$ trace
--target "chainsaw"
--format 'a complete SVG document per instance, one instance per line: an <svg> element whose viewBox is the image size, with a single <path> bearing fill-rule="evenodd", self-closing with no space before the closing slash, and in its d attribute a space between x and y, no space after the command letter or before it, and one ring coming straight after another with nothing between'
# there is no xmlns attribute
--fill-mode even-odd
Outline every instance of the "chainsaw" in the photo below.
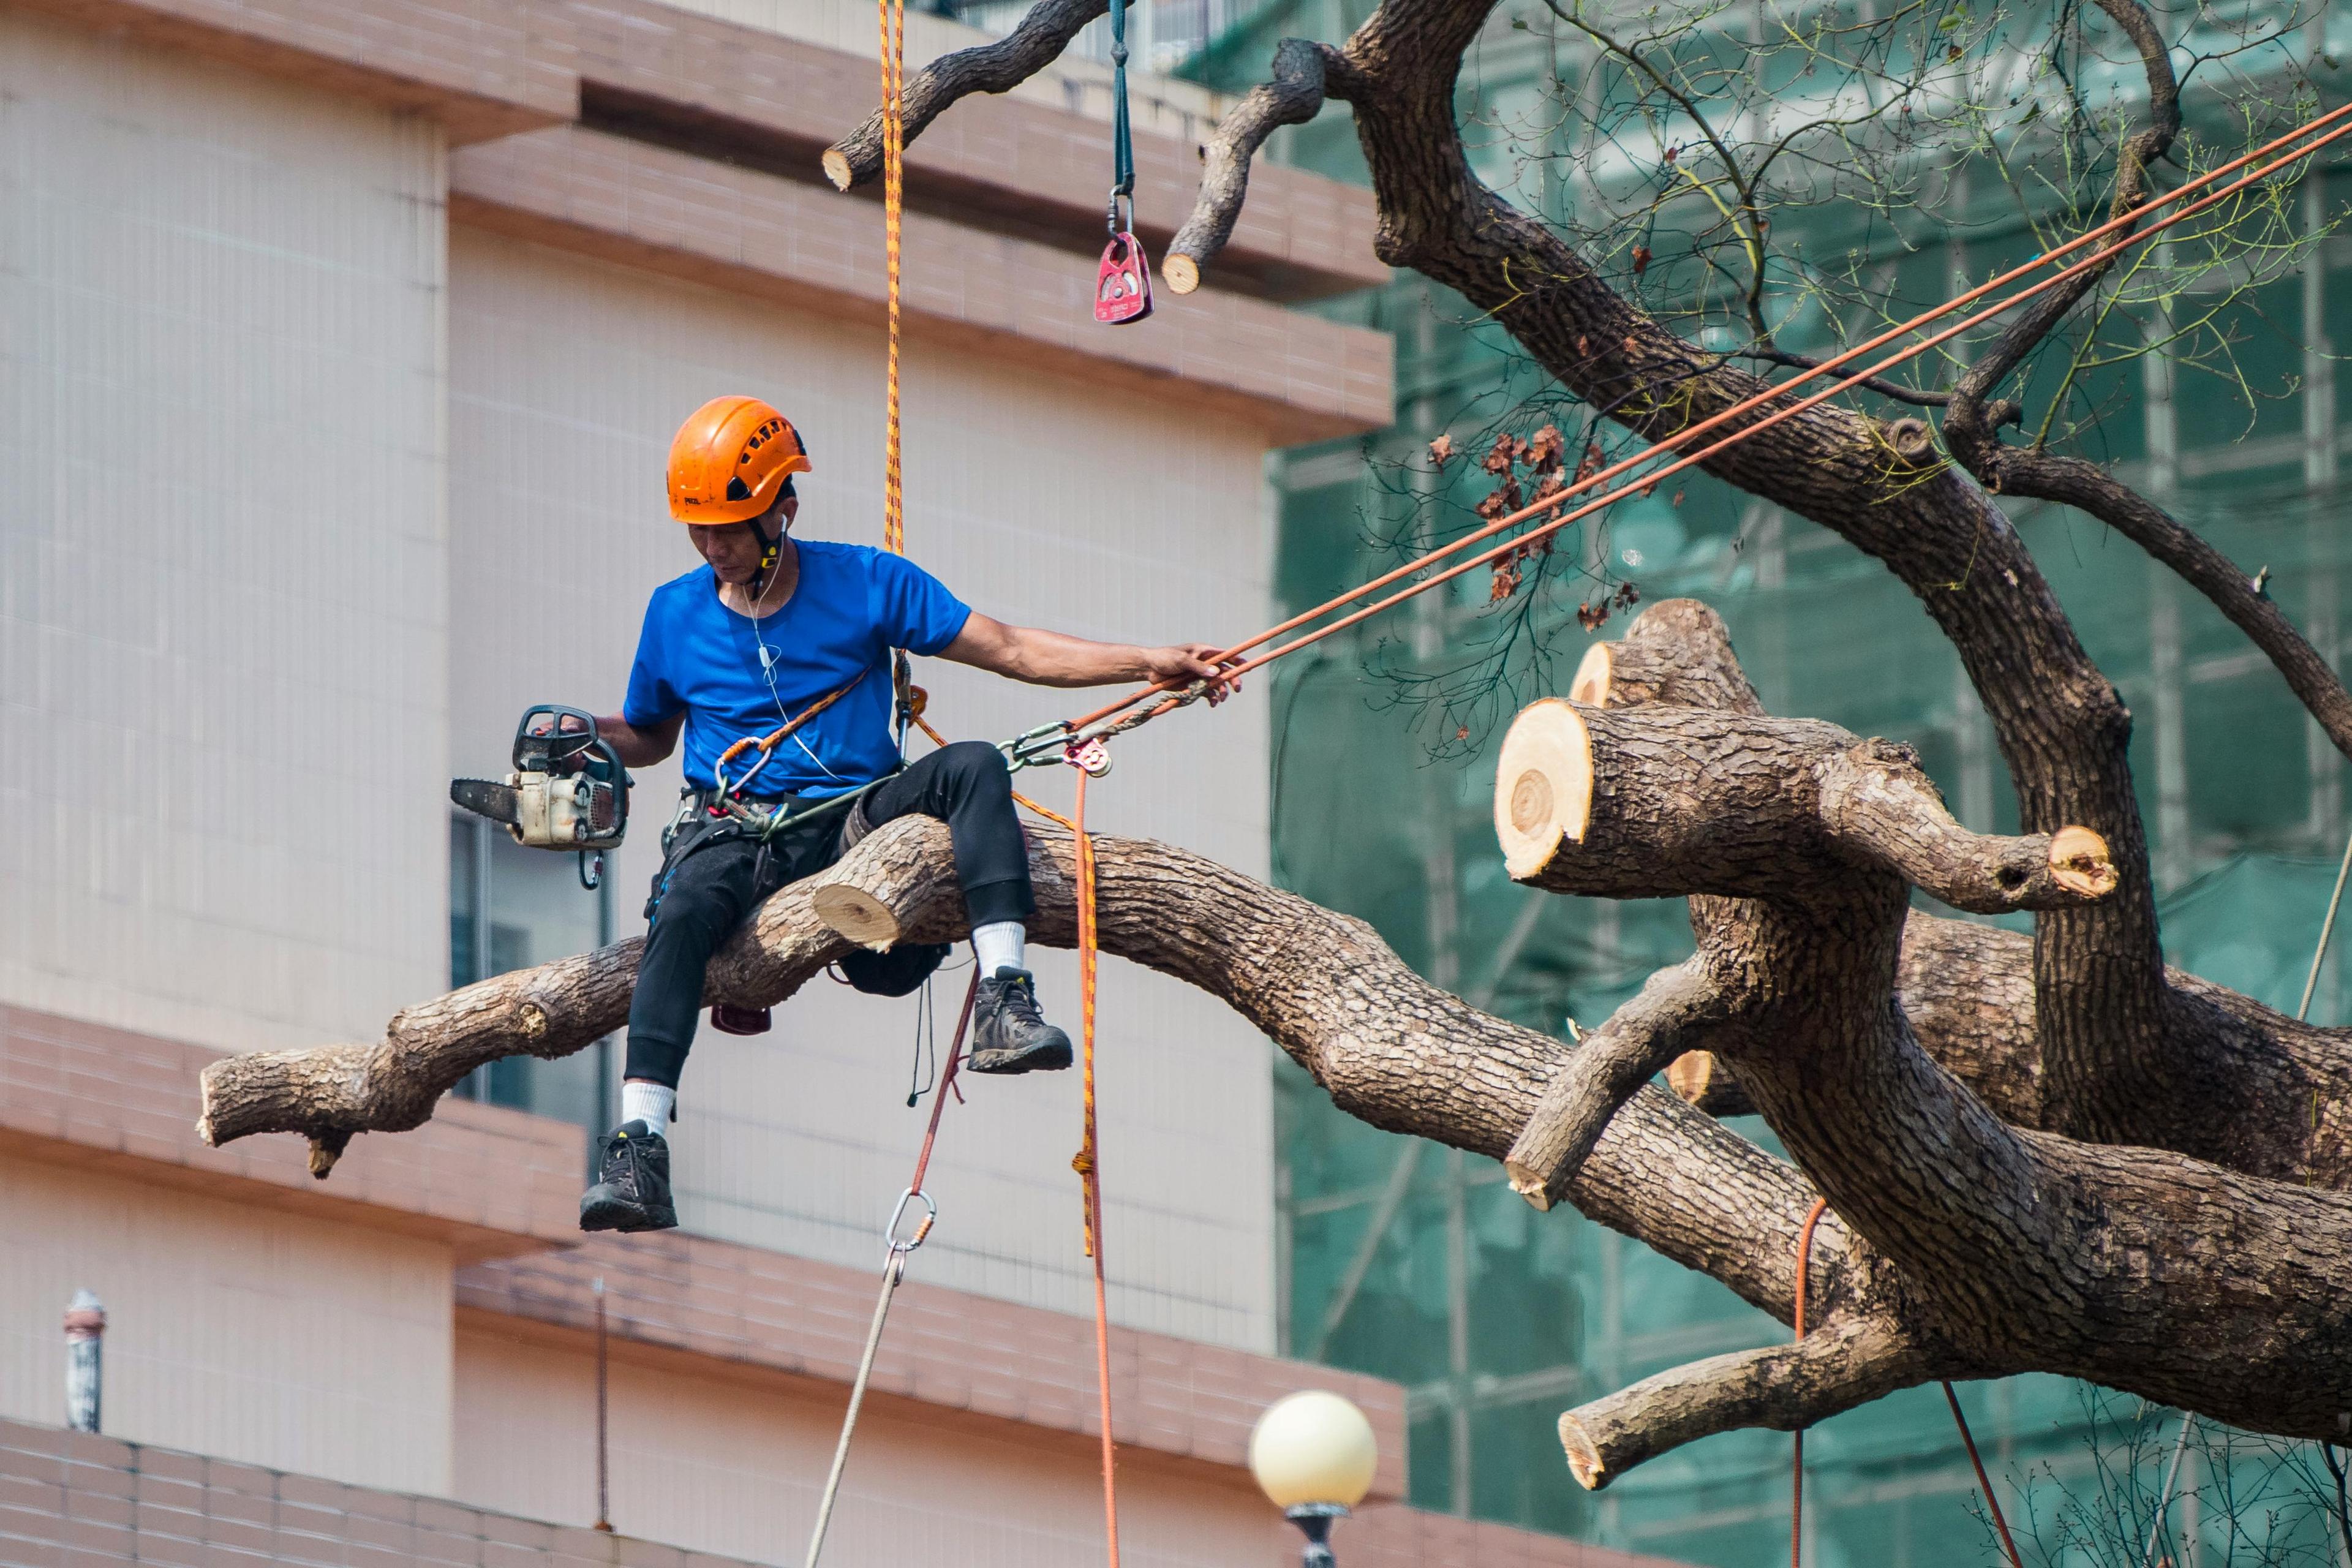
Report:
<svg viewBox="0 0 2352 1568"><path fill-rule="evenodd" d="M527 847L578 853L581 885L592 891L599 886L604 869L603 851L620 846L625 836L632 780L614 746L597 733L595 718L581 710L551 704L527 709L518 727L512 748L513 771L502 783L476 779L453 780L449 796L458 806L507 826L515 841Z"/></svg>

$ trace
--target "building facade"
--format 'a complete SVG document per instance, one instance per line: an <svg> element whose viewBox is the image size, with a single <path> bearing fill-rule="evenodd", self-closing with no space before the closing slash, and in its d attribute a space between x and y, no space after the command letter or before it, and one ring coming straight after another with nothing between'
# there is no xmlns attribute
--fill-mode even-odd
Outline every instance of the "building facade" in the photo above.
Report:
<svg viewBox="0 0 2352 1568"><path fill-rule="evenodd" d="M285 1138L206 1150L194 1137L195 1074L218 1053L374 1037L399 1006L635 930L676 767L639 775L636 831L600 892L450 814L446 780L502 772L516 714L533 700L614 707L650 589L696 563L662 510L661 461L678 419L717 392L754 392L791 411L815 457L798 527L814 538L879 542L884 275L880 207L822 184L814 154L873 106L870 13L831 4L683 8L649 1L37 0L0 14L0 1116L10 1188L0 1240L0 1561L782 1561L801 1549L870 1307L879 1231L920 1139L919 1009L814 985L756 1040L705 1035L688 1068L677 1134L683 1232L590 1244L572 1226L588 1131L610 1121L611 1050L488 1069L413 1134L363 1137L323 1184ZM1264 623L1274 563L1268 452L1381 428L1391 417L1389 339L1295 307L1381 282L1363 194L1312 174L1272 171L1218 287L1117 333L1087 319L1108 156L1101 69L1080 58L1017 94L965 104L909 151L905 464L912 552L971 602L1003 618L1141 642L1232 637ZM1354 1561L1626 1562L1405 1506L1402 1394L1391 1384L1278 1360L1273 1087L1265 1043L1203 995L1118 965L1103 980L1102 1133L1122 1506L1138 1563L1271 1562L1286 1548L1242 1465L1255 1410L1289 1387L1342 1387L1373 1414L1387 1456L1372 1504L1341 1538ZM981 1085L949 1117L930 1185L943 1216L893 1315L830 1560L1086 1563L1101 1551L1072 1081ZM1268 763L1263 718L1234 710L1159 725L1126 742L1097 820L1265 870ZM1188 202L1215 95L1171 81L1141 89L1139 205L1156 247ZM1062 711L1055 695L925 667L935 714L954 735L999 738ZM62 1433L63 1304L87 1288L109 1310L103 1435ZM1040 954L1049 1007L1075 1010L1071 965ZM919 16L917 58L979 36Z"/></svg>

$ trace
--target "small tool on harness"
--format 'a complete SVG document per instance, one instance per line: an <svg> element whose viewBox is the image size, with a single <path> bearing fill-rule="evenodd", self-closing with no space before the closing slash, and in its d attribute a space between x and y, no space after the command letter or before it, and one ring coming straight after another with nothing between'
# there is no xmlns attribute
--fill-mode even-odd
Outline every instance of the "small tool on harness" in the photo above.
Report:
<svg viewBox="0 0 2352 1568"><path fill-rule="evenodd" d="M1101 324L1130 324L1149 317L1153 307L1149 258L1133 231L1134 164L1126 71L1129 54L1125 40L1126 0L1109 0L1112 44L1114 117L1113 136L1114 174L1108 205L1107 223L1109 237L1099 263L1094 306L1095 319Z"/></svg>
<svg viewBox="0 0 2352 1568"><path fill-rule="evenodd" d="M511 754L514 769L502 783L478 779L452 780L449 797L460 807L506 825L516 842L531 847L578 852L581 884L592 891L601 883L604 852L624 842L632 781L614 747L598 734L594 717L578 709L547 703L528 709L518 726Z"/></svg>

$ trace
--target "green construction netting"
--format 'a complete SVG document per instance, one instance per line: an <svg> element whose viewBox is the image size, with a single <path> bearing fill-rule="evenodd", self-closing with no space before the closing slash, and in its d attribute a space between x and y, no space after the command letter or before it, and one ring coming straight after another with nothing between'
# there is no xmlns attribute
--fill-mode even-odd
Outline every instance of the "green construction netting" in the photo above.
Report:
<svg viewBox="0 0 2352 1568"><path fill-rule="evenodd" d="M1772 1342L1786 1331L1718 1287L1565 1211L1540 1217L1509 1193L1496 1166L1362 1126L1285 1061L1277 1068L1287 1352L1398 1380L1410 1389L1411 1493L1417 1503L1725 1568L1787 1560L1788 1438L1739 1433L1696 1443L1590 1495L1568 1479L1554 1430L1562 1408L1684 1361ZM1402 613L1300 656L1274 681L1274 873L1284 885L1370 921L1421 972L1528 1026L1595 1023L1691 942L1680 903L1607 903L1537 895L1504 879L1489 826L1493 745L1519 700L1564 687L1589 638L1574 621L1579 585L1564 576L1522 622L1513 685L1441 720L1417 678L1470 668L1501 636L1485 574L1470 574L1440 608ZM2074 514L2012 510L2090 649L2134 710L2133 754L2174 963L2287 1011L2295 1007L2348 828L2345 767L2240 634L2128 544ZM1606 561L1648 599L1691 594L1717 606L1769 707L1910 742L1971 826L2013 830L2017 815L2003 765L1949 648L1908 592L1841 540L1699 477L1563 538L1562 562ZM2333 270L2313 301L2292 277L2246 300L2240 365L2270 396L2250 410L2214 378L2184 368L2175 391L2176 510L2248 571L2268 565L2272 594L2333 658L2352 609L2352 499L2330 479L2347 442L2301 352L2307 337L2352 344L2352 270ZM1521 405L1543 384L1464 302L1403 275L1388 289L1314 308L1397 334L1400 425L1375 438L1286 453L1270 468L1281 500L1277 595L1297 610L1406 558L1431 531L1460 532L1482 488L1462 465L1433 479L1420 452L1441 429L1470 440L1540 423ZM2022 1378L1963 1388L1961 1397L2035 1562L2133 1563L2177 1419L2056 1378ZM1826 1567L1992 1562L1997 1554L1938 1390L1906 1393L1825 1424L1809 1439L1808 1562ZM2305 1447L2284 1481L2262 1444L2211 1450L2199 1434L2171 1523L2203 1534L2203 1562L2333 1562ZM1211 47L1189 73L1228 90L1246 86L1286 33L1339 39L1368 7L1353 0L1274 4ZM2144 466L2149 420L2136 364L2105 374L2105 458ZM1330 115L1277 138L1274 154L1347 179L1363 176L1347 120ZM2339 946L2321 972L2313 1018L2352 1023L2352 961ZM1495 63L1465 95L1465 113L1529 90ZM2276 1536L2270 1557L2228 1539L2223 1496ZM1972 276L2032 254L2013 235L1969 248ZM1900 260L1928 290L1950 258L1923 250ZM1507 148L1475 151L1489 178Z"/></svg>

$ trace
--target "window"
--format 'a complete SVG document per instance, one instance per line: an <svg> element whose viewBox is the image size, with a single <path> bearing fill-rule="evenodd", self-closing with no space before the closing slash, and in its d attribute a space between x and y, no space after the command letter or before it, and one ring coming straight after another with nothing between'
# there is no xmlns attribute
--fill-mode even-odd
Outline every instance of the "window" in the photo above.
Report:
<svg viewBox="0 0 2352 1568"><path fill-rule="evenodd" d="M580 887L574 856L529 848L515 843L504 828L480 816L454 816L450 826L450 977L453 987L593 949L611 942L615 916L611 880L593 892ZM453 1091L461 1096L572 1121L593 1135L605 1131L618 1087L613 1040L609 1037L585 1050L552 1061L521 1057L500 1059L471 1074Z"/></svg>

